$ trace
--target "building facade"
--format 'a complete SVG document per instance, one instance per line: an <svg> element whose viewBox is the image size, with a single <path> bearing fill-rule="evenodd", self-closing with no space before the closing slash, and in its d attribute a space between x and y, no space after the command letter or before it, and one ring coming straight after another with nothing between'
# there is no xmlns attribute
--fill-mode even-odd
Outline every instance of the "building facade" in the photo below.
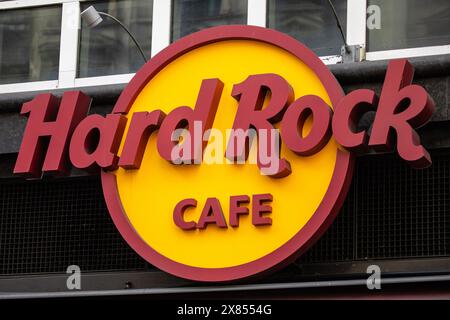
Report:
<svg viewBox="0 0 450 320"><path fill-rule="evenodd" d="M429 6L418 0L332 0L343 31L342 38L330 2L322 0L136 0L86 1L60 0L18 0L0 2L0 297L28 297L38 294L57 296L84 294L101 295L147 294L176 296L259 297L346 297L445 296L445 288L450 282L450 134L449 128L450 68L450 2L443 0L432 0ZM291 36L310 48L327 66L347 93L357 88L368 88L380 93L389 59L407 58L415 68L414 82L424 87L435 101L435 111L429 123L418 130L423 144L429 151L433 162L429 168L417 170L405 165L394 152L368 153L356 157L354 176L344 204L332 225L308 251L288 266L267 276L224 285L204 287L198 283L178 278L156 268L139 256L120 235L109 215L103 195L99 171L88 173L73 167L68 175L59 177L44 174L40 178L26 179L13 174L27 120L20 112L22 105L39 94L49 92L59 97L64 91L81 90L92 98L89 113L105 115L111 112L121 92L144 62L133 42L115 21L105 18L100 25L90 28L81 22L80 13L92 5L124 22L140 44L149 60L172 43L192 33L219 25L250 25L274 29ZM381 273L382 290L367 288L367 281L378 269ZM68 279L78 267L81 272L81 289L69 287ZM375 112L369 112L362 117L357 127L370 130Z"/></svg>

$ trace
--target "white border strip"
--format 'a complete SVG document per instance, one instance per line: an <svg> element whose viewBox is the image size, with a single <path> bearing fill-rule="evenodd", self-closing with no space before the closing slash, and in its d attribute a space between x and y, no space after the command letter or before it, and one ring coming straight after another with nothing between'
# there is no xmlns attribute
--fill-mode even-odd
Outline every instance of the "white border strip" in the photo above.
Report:
<svg viewBox="0 0 450 320"><path fill-rule="evenodd" d="M441 46L434 46L418 48L400 49L394 50L378 51L366 52L366 60L385 60L403 58L419 57L437 55L446 54L450 54L450 45L445 45Z"/></svg>
<svg viewBox="0 0 450 320"><path fill-rule="evenodd" d="M267 21L267 1L269 0L248 0L247 13L247 24L255 26L266 27Z"/></svg>

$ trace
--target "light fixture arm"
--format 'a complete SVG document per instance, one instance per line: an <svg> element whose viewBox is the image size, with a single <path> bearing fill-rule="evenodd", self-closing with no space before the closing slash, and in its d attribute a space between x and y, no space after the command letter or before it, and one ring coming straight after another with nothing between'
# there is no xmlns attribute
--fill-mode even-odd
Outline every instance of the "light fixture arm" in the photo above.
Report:
<svg viewBox="0 0 450 320"><path fill-rule="evenodd" d="M119 20L113 16L107 13L98 11L98 13L99 15L107 17L113 20L119 24L128 34L135 44L139 50L145 62L147 62L147 58L143 50L136 39L133 35L123 23Z"/></svg>

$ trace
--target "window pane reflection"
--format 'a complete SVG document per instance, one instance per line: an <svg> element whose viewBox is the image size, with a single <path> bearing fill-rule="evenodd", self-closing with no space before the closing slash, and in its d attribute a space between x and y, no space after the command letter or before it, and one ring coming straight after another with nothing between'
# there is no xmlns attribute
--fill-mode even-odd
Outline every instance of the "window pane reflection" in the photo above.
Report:
<svg viewBox="0 0 450 320"><path fill-rule="evenodd" d="M446 45L450 44L450 1L446 0L434 0L430 1L416 0L369 0L368 5L377 5L380 10L380 29L369 28L367 35L368 50L373 51L441 45Z"/></svg>
<svg viewBox="0 0 450 320"><path fill-rule="evenodd" d="M107 17L102 17L104 21L92 29L82 23L79 59L79 65L78 76L83 77L98 76L131 73L136 71L145 63L137 48L127 33L114 21ZM82 2L81 11L93 4L98 11L105 12L112 15L121 21L130 31L135 36L148 58L150 57L151 47L152 17L153 0L114 0L110 1Z"/></svg>
<svg viewBox="0 0 450 320"><path fill-rule="evenodd" d="M269 15L268 26L290 35L298 40L314 51L318 56L338 55L344 43L341 36L334 17L333 12L327 0L269 0L269 5L268 9ZM346 27L346 18L347 0L334 0L332 1L345 33Z"/></svg>
<svg viewBox="0 0 450 320"><path fill-rule="evenodd" d="M221 25L240 24L247 24L247 1L243 0L174 0L173 7L173 19L172 40L175 40L187 35L205 28Z"/></svg>
<svg viewBox="0 0 450 320"><path fill-rule="evenodd" d="M61 24L61 6L53 7L30 8L17 10L0 10L0 84L46 80L54 80L58 78L59 55Z"/></svg>

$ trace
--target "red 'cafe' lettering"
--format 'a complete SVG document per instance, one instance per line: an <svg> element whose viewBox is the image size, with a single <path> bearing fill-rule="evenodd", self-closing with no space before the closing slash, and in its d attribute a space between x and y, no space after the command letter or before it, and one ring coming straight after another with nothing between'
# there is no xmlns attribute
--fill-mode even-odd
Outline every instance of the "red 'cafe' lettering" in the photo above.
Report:
<svg viewBox="0 0 450 320"><path fill-rule="evenodd" d="M71 166L88 171L100 171L104 197L114 224L131 247L150 263L177 276L200 281L229 281L260 274L303 253L330 225L343 203L351 178L355 153L374 151L393 151L413 167L422 168L432 165L430 155L422 145L416 130L429 120L434 110L434 102L424 88L413 83L413 66L405 59L389 61L380 95L369 89L358 89L345 95L336 79L318 57L295 39L271 29L248 26L221 26L200 31L173 43L145 64L125 88L111 113L105 116L96 114L88 115L91 99L81 91L65 92L60 99L49 93L39 95L22 106L21 114L29 117L13 173L29 177L40 177L43 173L61 175L70 173ZM216 127L219 132L228 130L232 132L223 145L226 149L213 153L233 165L208 167L208 149L218 138L213 134ZM357 126L361 118L368 110L376 113L370 130ZM258 143L254 154L251 148L251 129L255 132ZM267 158L277 158L275 169L268 167ZM255 154L257 167L248 165ZM254 59L261 54L265 59Z"/></svg>
<svg viewBox="0 0 450 320"><path fill-rule="evenodd" d="M176 205L173 214L174 221L177 226L184 230L191 230L197 228L204 229L208 223L215 224L221 228L227 228L227 224L219 200L216 198L208 198L202 211L198 223L191 221L185 221L183 217L184 211L191 207L197 207L197 201L194 199L187 199L183 200ZM271 212L271 207L263 203L267 202L271 202L273 198L271 194L260 194L252 196L252 224L256 226L267 225L271 225L272 221L270 217L263 217L262 214ZM250 198L246 195L242 195L238 196L231 196L230 201L229 224L233 227L239 227L239 215L249 215L249 210L245 205L250 204Z"/></svg>
<svg viewBox="0 0 450 320"><path fill-rule="evenodd" d="M421 144L415 129L428 121L434 110L433 100L421 86L412 84L413 67L406 59L389 62L385 80L379 100L373 90L361 89L351 92L340 101L334 112L320 97L308 95L292 101L293 93L289 83L279 75L271 74L250 75L244 82L233 86L233 95L239 102L232 129L248 130L251 126L260 129L272 129L274 123L281 122L281 137L286 146L301 157L317 153L329 139L331 130L337 142L350 150L363 150L369 146L377 150L387 150L395 145L399 155L413 166L419 168L431 165L430 155ZM80 91L64 93L59 106L56 97L50 94L41 94L23 106L21 114L30 114L15 167L13 173L39 176L42 172L63 173L67 167L68 153L72 164L76 167L89 170L94 168L115 169L118 165L126 169L139 169L148 136L158 129L158 152L162 158L171 161L171 149L175 143L171 140L171 133L184 122L191 124L196 120L203 122L202 132L212 127L223 85L219 79L204 79L194 109L183 106L175 109L167 115L158 110L147 113L135 113L131 119L130 129L124 144L124 151L120 160L116 154L125 128L126 118L118 114L86 116L90 99ZM362 112L370 109L377 110L370 138L365 131L355 132L356 125ZM310 132L305 138L301 133L304 122L311 114L314 121ZM288 160L282 159L282 165L274 177L283 177L290 173ZM271 94L270 104L262 110L262 99L269 90ZM202 145L199 150L193 150L192 156L202 151ZM45 138L49 139L48 147L43 143ZM397 139L401 144L394 141L394 132ZM232 149L228 154L236 156Z"/></svg>

